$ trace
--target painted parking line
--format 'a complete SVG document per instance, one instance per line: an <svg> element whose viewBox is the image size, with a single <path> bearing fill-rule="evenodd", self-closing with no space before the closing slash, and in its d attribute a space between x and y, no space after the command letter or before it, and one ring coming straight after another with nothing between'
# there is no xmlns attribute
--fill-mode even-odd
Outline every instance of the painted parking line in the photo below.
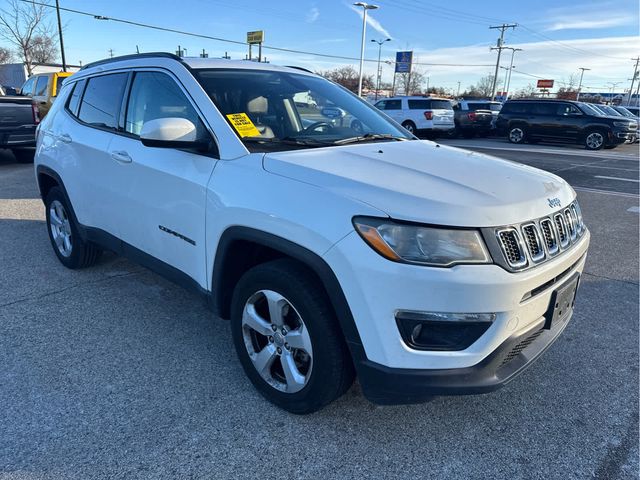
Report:
<svg viewBox="0 0 640 480"><path fill-rule="evenodd" d="M618 167L614 167L603 165L596 165L591 163L579 164L574 164L573 162L572 166L575 167L596 168L603 169L618 170L632 172L636 172L640 171L638 169L628 168ZM595 162L598 163L602 163L600 162Z"/></svg>
<svg viewBox="0 0 640 480"><path fill-rule="evenodd" d="M626 211L633 213L640 213L640 207L638 206L633 206L635 207L631 207Z"/></svg>
<svg viewBox="0 0 640 480"><path fill-rule="evenodd" d="M605 176L595 175L594 178L606 179L611 180L625 181L629 182L640 183L640 180L624 178L617 177Z"/></svg>
<svg viewBox="0 0 640 480"><path fill-rule="evenodd" d="M613 191L606 190L596 189L585 187L571 186L575 191L579 191L583 192L601 194L606 195L617 196L627 198L631 198L636 199L640 198L640 195L636 194L628 193Z"/></svg>

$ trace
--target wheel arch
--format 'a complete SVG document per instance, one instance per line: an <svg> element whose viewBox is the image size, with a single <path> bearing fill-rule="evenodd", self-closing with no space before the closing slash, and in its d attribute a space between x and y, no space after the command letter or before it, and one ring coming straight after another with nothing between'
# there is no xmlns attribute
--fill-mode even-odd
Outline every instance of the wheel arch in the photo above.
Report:
<svg viewBox="0 0 640 480"><path fill-rule="evenodd" d="M231 226L223 232L217 245L212 274L212 298L213 308L218 316L228 319L230 315L231 299L234 289L242 275L253 266L278 258L290 258L296 260L312 272L323 286L352 355L363 354L362 343L353 318L352 313L340 284L332 269L319 255L300 245L278 236L264 231L242 226Z"/></svg>

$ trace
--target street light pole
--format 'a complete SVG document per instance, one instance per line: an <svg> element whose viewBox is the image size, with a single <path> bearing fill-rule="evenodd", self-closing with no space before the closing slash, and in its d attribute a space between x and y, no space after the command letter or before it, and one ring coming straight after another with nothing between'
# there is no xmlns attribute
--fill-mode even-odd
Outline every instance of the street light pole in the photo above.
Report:
<svg viewBox="0 0 640 480"><path fill-rule="evenodd" d="M377 79L376 84L375 101L377 101L379 92L381 77L381 68L380 64L381 60L381 50L382 44L391 40L391 39L388 38L384 40L376 40L372 39L371 42L377 43L379 46L379 50L377 66Z"/></svg>
<svg viewBox="0 0 640 480"><path fill-rule="evenodd" d="M367 11L379 8L378 6L362 2L357 2L352 5L364 8L363 9L363 22L361 42L361 49L360 64L359 73L358 92L358 96L361 96L362 92L363 73L364 55L365 47L366 27Z"/></svg>
<svg viewBox="0 0 640 480"><path fill-rule="evenodd" d="M505 86L505 99L503 100L507 101L509 96L510 82L513 68L514 68L513 62L514 60L514 56L516 51L523 51L523 49L510 47L504 47L510 49L512 52L509 70L508 73L508 78L507 82Z"/></svg>
<svg viewBox="0 0 640 480"><path fill-rule="evenodd" d="M581 89L584 73L584 71L588 71L592 69L588 68L580 67L578 68L582 71L581 72L579 83L578 90L576 97L576 101L578 101L581 93Z"/></svg>
<svg viewBox="0 0 640 480"><path fill-rule="evenodd" d="M67 70L64 47L62 30L60 13L59 0L56 0L56 10L58 27L59 39L61 55L63 72L66 72Z"/></svg>

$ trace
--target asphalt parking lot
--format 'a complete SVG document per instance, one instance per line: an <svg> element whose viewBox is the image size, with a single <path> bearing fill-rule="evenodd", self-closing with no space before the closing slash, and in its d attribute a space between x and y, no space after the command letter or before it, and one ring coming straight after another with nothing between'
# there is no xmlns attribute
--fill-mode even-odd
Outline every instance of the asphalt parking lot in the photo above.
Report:
<svg viewBox="0 0 640 480"><path fill-rule="evenodd" d="M574 317L561 338L528 370L502 390L485 396L440 397L421 405L378 407L366 402L356 384L343 398L316 414L300 417L283 412L262 399L245 377L234 354L228 323L214 318L196 296L121 258L106 254L97 266L83 271L68 271L57 261L50 246L31 165L16 164L10 153L0 152L0 479L117 478L424 478L621 479L638 477L638 147L630 146L594 153L567 146L513 146L496 139L442 141L549 170L566 178L575 188L593 238Z"/></svg>

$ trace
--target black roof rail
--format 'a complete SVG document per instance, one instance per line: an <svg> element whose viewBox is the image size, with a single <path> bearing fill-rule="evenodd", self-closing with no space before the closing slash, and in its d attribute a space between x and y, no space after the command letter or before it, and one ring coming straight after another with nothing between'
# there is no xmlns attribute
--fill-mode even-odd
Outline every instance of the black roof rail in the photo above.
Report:
<svg viewBox="0 0 640 480"><path fill-rule="evenodd" d="M291 68L299 70L306 72L311 73L313 74L314 72L306 68L298 66L288 65L285 67L290 68Z"/></svg>
<svg viewBox="0 0 640 480"><path fill-rule="evenodd" d="M84 70L90 68L115 62L125 60L143 58L170 58L178 61L184 63L181 57L171 53L165 52L151 52L147 53L143 53L126 55L114 57L97 61L85 65L79 70Z"/></svg>

